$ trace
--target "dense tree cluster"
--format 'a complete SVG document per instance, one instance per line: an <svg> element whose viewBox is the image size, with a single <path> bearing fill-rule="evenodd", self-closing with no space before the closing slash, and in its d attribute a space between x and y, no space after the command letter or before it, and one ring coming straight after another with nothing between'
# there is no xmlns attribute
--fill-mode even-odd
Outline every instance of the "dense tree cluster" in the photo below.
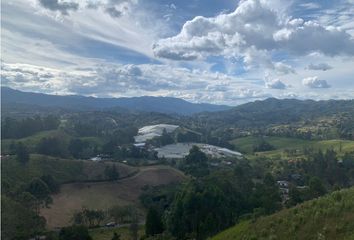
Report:
<svg viewBox="0 0 354 240"><path fill-rule="evenodd" d="M256 177L254 173L254 169L245 161L240 161L233 170L218 170L209 174L202 175L198 175L198 178L191 179L180 188L172 194L167 190L151 189L147 189L141 199L144 206L149 207L149 213L146 220L146 233L148 236L158 234L163 230L170 233L177 239L204 239L236 223L239 219L248 214L268 214L277 211L281 206L281 200L278 186L275 180L270 174L266 174L263 180L254 183L252 179ZM199 149L194 148L186 158L190 161L200 159L206 160L204 155L200 154ZM162 227L159 222L163 223ZM165 187L168 189L172 187Z"/></svg>
<svg viewBox="0 0 354 240"><path fill-rule="evenodd" d="M74 224L79 225L83 225L89 227L99 226L104 219L105 218L105 214L104 211L100 210L91 209L83 208L80 212L76 212L74 215L72 220Z"/></svg>
<svg viewBox="0 0 354 240"><path fill-rule="evenodd" d="M5 118L1 123L1 132L2 138L6 139L10 138L14 139L26 137L38 132L46 130L58 129L60 122L58 116L49 115L44 117L37 116L21 119Z"/></svg>
<svg viewBox="0 0 354 240"><path fill-rule="evenodd" d="M275 149L275 147L273 146L264 139L262 137L256 145L254 145L253 150L255 152L259 152L270 151Z"/></svg>
<svg viewBox="0 0 354 240"><path fill-rule="evenodd" d="M45 137L40 140L36 147L36 152L40 153L40 154L53 156L64 157L68 156L68 152L67 145L66 141L63 138L55 136L51 136L53 137Z"/></svg>

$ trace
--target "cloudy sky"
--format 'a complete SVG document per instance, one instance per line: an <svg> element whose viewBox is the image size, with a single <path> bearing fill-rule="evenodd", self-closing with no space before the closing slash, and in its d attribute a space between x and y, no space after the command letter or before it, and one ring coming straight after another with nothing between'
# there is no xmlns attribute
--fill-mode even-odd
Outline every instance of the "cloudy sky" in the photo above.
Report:
<svg viewBox="0 0 354 240"><path fill-rule="evenodd" d="M246 102L271 97L309 99L346 99L354 97L354 0L319 0L315 1L295 0L143 0L13 0L2 1L1 64L2 85L21 90L58 94L76 94L101 97L142 96L142 95L179 97L194 102L205 102L235 105Z"/></svg>

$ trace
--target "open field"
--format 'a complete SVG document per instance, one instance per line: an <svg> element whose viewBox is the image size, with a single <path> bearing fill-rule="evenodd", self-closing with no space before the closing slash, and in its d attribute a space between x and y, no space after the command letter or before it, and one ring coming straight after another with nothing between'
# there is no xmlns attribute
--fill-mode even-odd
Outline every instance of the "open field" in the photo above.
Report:
<svg viewBox="0 0 354 240"><path fill-rule="evenodd" d="M351 152L354 151L354 141L346 140L336 140L338 139L330 140L307 140L294 138L278 137L264 137L265 140L276 148L275 150L266 152L256 153L260 155L264 155L270 157L280 156L285 149L294 149L301 150L305 148L312 148L316 150L320 150L333 149L339 153ZM256 145L259 140L260 139L256 137L250 136L248 137L238 138L232 141L232 143L236 149L244 153L249 154L253 154L253 146Z"/></svg>
<svg viewBox="0 0 354 240"><path fill-rule="evenodd" d="M147 185L153 186L162 185L182 181L185 177L182 172L167 166L151 166L149 167L141 167L138 173L128 178L112 182L86 183L75 183L62 185L60 194L53 195L53 203L49 209L42 209L41 213L47 220L47 224L49 228L65 226L70 224L70 220L74 212L79 210L83 207L105 210L115 205L122 205L120 206L133 205L139 207L139 196L142 192L142 188Z"/></svg>
<svg viewBox="0 0 354 240"><path fill-rule="evenodd" d="M354 239L354 188L334 192L323 197L310 201L289 209L286 209L272 215L259 218L254 221L244 221L216 235L212 240L235 240L266 239L288 239L301 240L324 239L349 240Z"/></svg>

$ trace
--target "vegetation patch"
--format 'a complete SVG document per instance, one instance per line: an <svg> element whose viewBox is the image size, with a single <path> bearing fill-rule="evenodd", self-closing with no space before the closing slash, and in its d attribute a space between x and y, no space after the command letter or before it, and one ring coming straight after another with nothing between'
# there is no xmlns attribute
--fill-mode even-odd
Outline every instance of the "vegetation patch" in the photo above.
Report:
<svg viewBox="0 0 354 240"><path fill-rule="evenodd" d="M274 239L288 239L301 240L324 239L334 239L338 240L345 239L351 239L354 233L354 188L337 191L323 197L304 203L292 208L283 210L272 215L240 223L233 227L224 231L212 238L214 240L229 240Z"/></svg>

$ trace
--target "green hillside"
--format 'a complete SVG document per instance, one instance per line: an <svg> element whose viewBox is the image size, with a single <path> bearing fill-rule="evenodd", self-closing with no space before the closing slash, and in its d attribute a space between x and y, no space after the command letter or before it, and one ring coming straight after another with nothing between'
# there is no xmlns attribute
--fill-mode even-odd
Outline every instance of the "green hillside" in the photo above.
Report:
<svg viewBox="0 0 354 240"><path fill-rule="evenodd" d="M262 138L273 146L275 150L259 153L262 155L273 156L281 153L287 149L296 149L301 150L304 148L309 148L325 150L328 149L333 149L339 153L350 152L354 151L354 141L346 140L332 139L334 140L307 140L296 138L280 137L276 137L271 136L267 137ZM249 154L253 152L253 148L255 144L259 141L259 137L253 136L244 137L235 139L231 142L235 147L238 150L244 153Z"/></svg>
<svg viewBox="0 0 354 240"><path fill-rule="evenodd" d="M283 210L270 216L262 217L253 221L251 220L242 222L237 225L222 232L211 239L216 240L235 240L288 239L298 240L327 239L345 240L354 239L354 188L338 191L320 198L305 203L292 208Z"/></svg>

